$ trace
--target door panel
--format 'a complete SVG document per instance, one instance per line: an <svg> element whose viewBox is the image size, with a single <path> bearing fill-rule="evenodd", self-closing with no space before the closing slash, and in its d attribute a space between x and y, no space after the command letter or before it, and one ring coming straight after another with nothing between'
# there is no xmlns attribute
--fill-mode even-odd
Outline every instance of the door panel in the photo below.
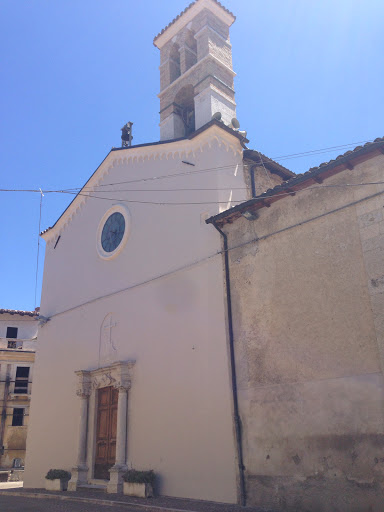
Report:
<svg viewBox="0 0 384 512"><path fill-rule="evenodd" d="M115 463L116 446L117 414L118 390L110 386L111 387L102 388L98 390L97 426L96 435L96 455L94 473L94 477L98 479L109 479L109 470Z"/></svg>

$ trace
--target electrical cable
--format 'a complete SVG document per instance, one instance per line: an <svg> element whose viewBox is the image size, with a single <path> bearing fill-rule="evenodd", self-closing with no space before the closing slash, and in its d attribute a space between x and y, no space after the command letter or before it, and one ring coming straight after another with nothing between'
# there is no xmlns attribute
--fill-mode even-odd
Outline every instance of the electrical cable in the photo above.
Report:
<svg viewBox="0 0 384 512"><path fill-rule="evenodd" d="M241 203L245 201L245 199L240 200L224 201L217 201L195 202L172 202L158 201L160 202L152 201L128 200L127 199L104 197L92 195L88 193L84 194L80 193L76 193L64 192L66 193L84 197L95 198L109 201L129 203L130 204L134 203L135 204L147 204L163 206L174 206L199 205L222 204L228 204L228 202L234 202Z"/></svg>
<svg viewBox="0 0 384 512"><path fill-rule="evenodd" d="M175 174L171 174L146 178L103 184L97 187L118 185L122 184L142 182L175 177L190 175L218 170L230 169L237 166L233 164L228 166L223 166L201 169L194 171L188 171L181 173L175 170ZM270 160L276 160L296 158L322 152L327 152L352 146L369 143L372 144L382 144L383 140L379 141L363 141L325 148L312 150L306 152L296 153L270 158ZM89 188L95 188L85 186L83 187L76 187L57 190L43 190L43 193L52 193L82 190ZM29 192L40 193L40 189L6 189L2 188L0 192ZM248 167L248 164L241 164L245 167ZM261 163L264 163L261 158ZM260 152L256 151L260 154Z"/></svg>
<svg viewBox="0 0 384 512"><path fill-rule="evenodd" d="M311 150L304 152L297 153L285 155L274 157L271 159L277 160L292 159L292 158L309 156L315 154L330 152L352 146L369 143L374 144L379 144L383 142L382 140L377 142L373 141L363 141L350 143L342 145L335 146L324 148L319 149Z"/></svg>
<svg viewBox="0 0 384 512"><path fill-rule="evenodd" d="M271 178L270 173L268 173L263 160L260 152L258 150L257 152L258 154L267 178L268 179L272 189L274 186L274 185Z"/></svg>
<svg viewBox="0 0 384 512"><path fill-rule="evenodd" d="M228 201L216 201L196 202L177 202L155 201L144 201L118 198L114 197L105 197L93 195L89 192L83 193L64 191L56 191L58 193L93 198L111 201L116 201L130 203L161 205L194 205L217 204L229 204ZM309 187L293 191L296 193L327 188L358 187L363 186L384 185L384 181L359 183L356 184L350 183L329 185L319 184L315 186ZM292 190L279 193L271 196L260 196L252 198L252 202L263 201L269 197L279 197L292 195ZM197 190L205 191L236 190L248 190L244 188L235 188L229 189L194 189ZM104 192L113 193L118 193L124 191L135 191L133 190L118 190L114 191L110 190ZM241 200L235 200L229 201L230 202L242 203L247 201L247 199L243 199ZM177 190L160 190L170 192ZM177 189L179 191L184 189ZM152 192L154 190L147 190ZM184 190L188 191L189 189Z"/></svg>
<svg viewBox="0 0 384 512"><path fill-rule="evenodd" d="M98 185L96 187L112 186L117 185L141 182L153 181L158 180L170 178L176 178L178 177L215 171L232 169L238 167L239 164L230 164L232 165L214 167L196 170L197 171L188 171L181 173L176 170L170 174L146 178L142 178L133 180L128 180L120 182L116 182ZM94 186L91 187L86 185L82 187L77 187L64 189L52 190L44 189L42 193L50 193L73 192L80 190L90 189L94 190ZM0 192L33 192L35 193L40 192L40 189L0 189ZM244 167L248 167L248 164L240 164Z"/></svg>
<svg viewBox="0 0 384 512"><path fill-rule="evenodd" d="M213 258L225 253L223 249L212 254L171 271L159 275L116 291L111 292L102 296L96 297L90 300L54 314L49 317L50 320L55 317L77 309L86 305L91 304L100 300L108 298L138 287L143 286L163 278L194 267L198 265L206 262ZM227 249L227 252L241 248L252 243L261 241L281 233L314 221L318 219L356 205L362 202L379 196L384 194L384 190L357 200L337 208L302 221L294 225L291 225L276 231L252 239Z"/></svg>
<svg viewBox="0 0 384 512"><path fill-rule="evenodd" d="M143 201L117 198L96 196L89 193L81 194L83 193L67 192L63 192L63 193L104 200L131 203L148 204L165 206L173 206L196 205L217 204L240 203L246 202L248 200L215 201L199 202L169 202ZM344 184L326 185L322 184L297 190L294 192L297 193L307 191L331 188L354 187L380 185L384 185L384 180L379 182L372 182L353 184ZM283 197L292 195L292 190L279 193L271 196L260 196L250 199L254 203L259 201L263 201L269 198Z"/></svg>

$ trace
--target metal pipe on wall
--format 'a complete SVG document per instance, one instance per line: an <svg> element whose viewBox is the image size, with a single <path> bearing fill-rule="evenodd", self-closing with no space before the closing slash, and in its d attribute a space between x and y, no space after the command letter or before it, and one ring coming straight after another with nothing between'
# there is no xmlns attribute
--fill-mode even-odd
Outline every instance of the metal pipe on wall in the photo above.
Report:
<svg viewBox="0 0 384 512"><path fill-rule="evenodd" d="M242 507L246 505L246 494L244 472L242 441L242 435L241 422L239 412L238 398L237 381L235 361L234 342L231 295L229 267L228 244L227 235L219 228L215 222L212 222L213 225L223 238L223 242L225 266L225 278L227 302L228 334L229 336L230 361L231 377L231 384L233 403L233 408L235 432L238 463L239 485L239 503Z"/></svg>

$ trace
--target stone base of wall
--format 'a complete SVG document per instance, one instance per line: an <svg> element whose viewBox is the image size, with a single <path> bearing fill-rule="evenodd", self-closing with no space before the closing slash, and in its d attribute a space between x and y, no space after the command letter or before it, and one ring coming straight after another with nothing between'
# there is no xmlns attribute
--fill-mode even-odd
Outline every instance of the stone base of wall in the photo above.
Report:
<svg viewBox="0 0 384 512"><path fill-rule="evenodd" d="M377 482L363 482L348 480L344 478L327 479L322 476L307 477L299 481L293 478L256 475L249 475L247 479L247 506L257 506L267 510L271 509L277 512L382 512L384 508L384 487Z"/></svg>

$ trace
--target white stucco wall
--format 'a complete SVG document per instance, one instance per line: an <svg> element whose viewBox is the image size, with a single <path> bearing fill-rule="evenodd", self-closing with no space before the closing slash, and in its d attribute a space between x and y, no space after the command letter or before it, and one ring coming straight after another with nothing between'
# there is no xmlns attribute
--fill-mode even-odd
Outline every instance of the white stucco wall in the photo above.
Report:
<svg viewBox="0 0 384 512"><path fill-rule="evenodd" d="M119 256L109 261L101 260L96 250L96 233L101 218L113 202L89 198L62 231L63 221L59 221L47 247L44 274L41 314L52 319L39 330L39 351L37 356L25 476L25 487L42 487L45 472L54 466L70 470L76 461L79 402L74 371L95 369L111 360L136 360L128 404L128 462L138 469L154 469L159 476L159 490L162 494L230 502L236 502L236 455L233 434L230 383L228 367L224 293L221 255L213 256L222 249L219 234L204 222L206 217L230 206L229 200L243 200L246 196L242 168L241 146L236 138L214 126L190 141L183 141L144 148L134 148L111 153L99 170L99 176L107 169L101 184L174 174L174 178L116 186L116 198L148 201L212 203L175 206L129 203L132 220L131 236ZM111 312L117 325L112 331L116 354L107 353L101 333L102 320ZM127 188L156 189L190 188L188 191L143 193L127 192ZM151 158L127 163L117 159L142 156ZM60 233L61 237L55 250L53 245ZM187 160L196 166L184 165L181 160Z"/></svg>
<svg viewBox="0 0 384 512"><path fill-rule="evenodd" d="M0 314L0 344L7 344L7 340L6 336L8 327L14 327L18 328L17 340L27 340L23 343L27 343L31 340L37 336L37 330L38 326L35 318L25 315L25 316L6 313Z"/></svg>

